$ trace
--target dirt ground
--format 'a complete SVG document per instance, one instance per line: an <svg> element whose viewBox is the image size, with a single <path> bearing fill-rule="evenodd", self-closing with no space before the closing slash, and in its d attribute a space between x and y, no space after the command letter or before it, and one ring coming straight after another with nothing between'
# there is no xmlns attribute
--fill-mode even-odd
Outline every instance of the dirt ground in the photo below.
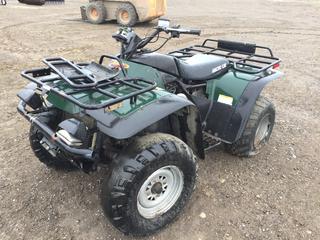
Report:
<svg viewBox="0 0 320 240"><path fill-rule="evenodd" d="M200 162L198 186L184 213L171 225L159 233L146 239L193 239L197 240L214 239L230 240L239 239L320 239L320 177L319 173L320 137L320 4L318 0L223 0L169 0L167 17L186 27L203 29L203 35L199 38L187 36L174 41L164 50L171 50L196 43L208 37L253 42L271 47L283 61L281 68L286 74L285 78L272 82L263 93L275 103L277 110L276 125L269 144L259 155L248 159L231 156L219 149L208 154L206 159ZM28 143L28 124L16 111L17 100L16 93L27 83L18 75L22 69L41 66L41 58L48 56L61 56L78 61L97 60L102 53L116 54L119 46L110 36L118 29L114 22L96 26L81 22L79 8L84 1L67 0L65 5L29 6L10 0L7 6L0 6L0 110L0 239L133 239L118 232L104 217L99 202L98 194L102 180L106 175L105 169L90 175L79 172L66 173L49 170L34 157ZM141 34L146 34L155 23L138 25L135 30Z"/></svg>

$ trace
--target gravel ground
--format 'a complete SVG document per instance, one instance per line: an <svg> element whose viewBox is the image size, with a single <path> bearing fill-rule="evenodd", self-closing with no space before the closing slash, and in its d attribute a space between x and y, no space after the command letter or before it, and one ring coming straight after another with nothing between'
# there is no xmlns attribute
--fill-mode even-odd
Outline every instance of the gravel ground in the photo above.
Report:
<svg viewBox="0 0 320 240"><path fill-rule="evenodd" d="M271 47L283 61L281 68L287 76L269 85L263 93L275 103L277 110L276 125L269 145L257 156L250 158L240 158L229 155L218 149L208 154L206 159L200 162L198 186L187 208L177 221L159 233L146 239L221 239L225 240L240 239L320 239L320 178L319 174L320 110L320 63L320 5L318 0L226 0L222 1L214 0L169 0L168 18L186 27L200 28L204 31L200 39L188 36L171 42L164 51L196 43L208 37L253 42ZM65 5L52 5L39 7L23 5L9 0L7 6L0 6L0 76L1 80L0 117L0 239L133 239L118 232L104 217L99 203L98 194L101 182L106 175L106 169L90 175L79 172L66 173L49 170L34 157L28 143L28 124L16 111L17 100L16 93L27 83L18 75L22 69L41 66L41 58L48 56L61 56L78 61L97 60L102 53L116 54L119 46L110 37L118 28L113 22L97 26L81 22L79 8L84 1L69 0ZM155 23L138 25L135 31L144 35Z"/></svg>

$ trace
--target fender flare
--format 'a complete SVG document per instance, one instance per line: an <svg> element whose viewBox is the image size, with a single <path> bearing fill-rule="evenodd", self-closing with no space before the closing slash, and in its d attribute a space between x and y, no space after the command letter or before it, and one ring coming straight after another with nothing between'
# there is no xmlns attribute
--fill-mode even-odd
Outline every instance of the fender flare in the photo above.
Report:
<svg viewBox="0 0 320 240"><path fill-rule="evenodd" d="M169 116L182 110L185 110L181 117L180 128L182 129L174 129L178 137L189 145L192 149L200 158L204 158L204 152L202 144L202 134L200 116L197 108L192 102L185 98L174 94L168 94L161 97L155 101L124 117L119 117L112 113L103 111L105 109L93 110L86 110L86 113L97 121L97 128L106 135L119 140L133 137L151 125Z"/></svg>
<svg viewBox="0 0 320 240"><path fill-rule="evenodd" d="M261 93L264 87L270 82L283 76L283 73L279 72L280 71L275 71L274 73L268 76L254 80L249 83L244 91L241 96L234 112L233 113L231 118L224 132L223 140L227 142L234 142L240 139L242 135L253 108L257 99Z"/></svg>
<svg viewBox="0 0 320 240"><path fill-rule="evenodd" d="M92 117L97 121L97 125L98 129L107 135L113 138L121 140L122 139L127 139L135 135L140 132L147 127L151 125L173 113L187 106L193 105L193 103L186 99L182 97L177 96L173 94L163 96L150 104L144 106L138 110L124 117L120 117L115 114L111 112L107 112L103 109L93 110L86 110L86 113Z"/></svg>

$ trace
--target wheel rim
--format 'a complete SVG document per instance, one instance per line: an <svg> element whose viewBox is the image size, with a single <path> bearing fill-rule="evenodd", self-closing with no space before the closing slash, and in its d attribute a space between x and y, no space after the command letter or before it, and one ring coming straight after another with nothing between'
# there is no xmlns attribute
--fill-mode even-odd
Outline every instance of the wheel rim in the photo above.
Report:
<svg viewBox="0 0 320 240"><path fill-rule="evenodd" d="M254 144L256 148L260 146L263 142L264 143L268 136L270 132L271 126L270 114L268 114L264 116L260 121L256 131L255 136Z"/></svg>
<svg viewBox="0 0 320 240"><path fill-rule="evenodd" d="M140 214L142 216L145 218L150 219L163 214L173 207L173 206L177 201L182 193L184 181L182 171L178 167L170 165L161 168L157 170L151 175L147 179L142 185L138 193L137 200L137 207Z"/></svg>
<svg viewBox="0 0 320 240"><path fill-rule="evenodd" d="M130 19L129 12L125 10L122 10L120 13L120 18L123 23L128 23Z"/></svg>
<svg viewBox="0 0 320 240"><path fill-rule="evenodd" d="M93 19L97 19L99 16L99 14L96 8L92 8L90 11L90 14Z"/></svg>

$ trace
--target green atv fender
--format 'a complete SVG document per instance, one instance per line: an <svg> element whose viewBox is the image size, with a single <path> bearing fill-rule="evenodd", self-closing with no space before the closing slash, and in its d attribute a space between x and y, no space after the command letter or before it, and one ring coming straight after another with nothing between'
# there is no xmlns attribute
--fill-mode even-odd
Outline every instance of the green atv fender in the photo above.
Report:
<svg viewBox="0 0 320 240"><path fill-rule="evenodd" d="M124 106L111 112L107 112L103 109L95 110L86 110L86 113L96 120L98 129L105 134L116 139L127 139L133 137L152 125L162 121L162 123L168 126L174 122L175 127L172 131L172 134L178 137L188 144L199 157L204 158L204 150L202 144L202 136L201 123L196 106L186 98L169 93L166 92L161 89L157 89L143 95L153 95L153 99L149 102L144 102L142 106L137 106L130 104L125 100L123 104ZM170 120L166 117L171 116Z"/></svg>
<svg viewBox="0 0 320 240"><path fill-rule="evenodd" d="M138 96L136 101L133 104L129 99L125 100L119 104L115 104L115 108L111 110L107 108L92 110L85 110L70 102L62 99L57 95L53 93L48 94L47 100L56 107L70 114L81 116L88 115L96 121L96 125L99 131L115 139L121 140L130 138L142 132L151 125L156 124L160 121L168 127L173 121L176 126L172 129L172 134L178 137L187 143L199 157L204 158L204 151L202 145L202 138L201 123L197 108L191 101L184 97L172 94L158 87L155 89ZM90 95L86 94L79 94L79 99L86 104L90 99ZM166 117L171 116L170 120Z"/></svg>
<svg viewBox="0 0 320 240"><path fill-rule="evenodd" d="M131 137L135 135L140 132L147 127L155 123L173 113L186 107L192 108L196 108L193 103L183 97L172 94L159 95L158 89L154 91L156 98L149 102L135 109L134 110L135 106L130 106L128 105L118 109L111 112L105 111L104 109L92 110L86 110L86 113L97 121L97 127L103 132L107 135L116 139L126 139ZM126 114L122 113L126 112Z"/></svg>
<svg viewBox="0 0 320 240"><path fill-rule="evenodd" d="M213 105L208 117L205 130L210 132L210 133L224 142L229 143L236 142L242 135L252 110L257 99L266 85L270 82L283 76L282 72L274 71L269 75L259 74L249 74L231 70L228 73L217 79L208 80L206 90L209 100L211 100Z"/></svg>

